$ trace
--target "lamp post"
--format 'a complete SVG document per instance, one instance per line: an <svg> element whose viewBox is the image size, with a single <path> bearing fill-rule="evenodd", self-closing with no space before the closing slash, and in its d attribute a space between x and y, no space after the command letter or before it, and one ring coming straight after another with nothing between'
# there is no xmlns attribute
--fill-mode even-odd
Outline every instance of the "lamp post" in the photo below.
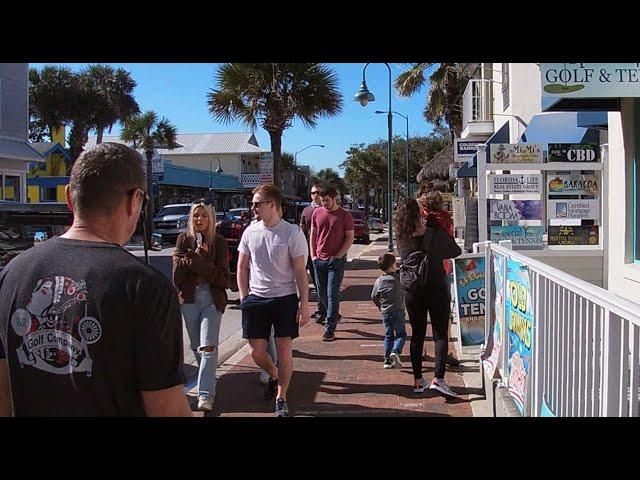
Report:
<svg viewBox="0 0 640 480"><path fill-rule="evenodd" d="M224 172L221 166L221 162L219 158L218 157L214 157L209 159L210 168L209 169L210 174L209 177L210 181L209 190L209 202L211 202L212 192L212 160L215 160L214 159L218 161L218 168L214 171L219 174Z"/></svg>
<svg viewBox="0 0 640 480"><path fill-rule="evenodd" d="M393 188L392 184L393 176L392 153L392 110L391 103L392 93L391 95L392 85L391 70L388 63L384 63L388 69L389 75L389 96L388 119L388 184L387 207L388 233L388 251L393 253L393 235L392 222L393 196ZM354 101L358 101L364 108L369 102L375 101L375 97L368 89L366 84L365 75L366 69L370 63L367 63L363 68L363 76L361 85L359 90L354 96Z"/></svg>
<svg viewBox="0 0 640 480"><path fill-rule="evenodd" d="M396 111L391 112L402 117L406 120L406 174L407 188L406 193L407 191L407 197L411 197L410 184L410 172L409 174L410 169L409 150L409 121L408 117ZM378 110L374 112L377 114L383 114L387 112Z"/></svg>
<svg viewBox="0 0 640 480"><path fill-rule="evenodd" d="M325 145L317 144L311 144L313 145L309 145L304 148L300 150L295 152L294 157L294 184L296 183L295 180L295 171L297 168L297 154L300 153L305 150L312 147L316 147L325 148ZM295 185L294 188L295 190Z"/></svg>

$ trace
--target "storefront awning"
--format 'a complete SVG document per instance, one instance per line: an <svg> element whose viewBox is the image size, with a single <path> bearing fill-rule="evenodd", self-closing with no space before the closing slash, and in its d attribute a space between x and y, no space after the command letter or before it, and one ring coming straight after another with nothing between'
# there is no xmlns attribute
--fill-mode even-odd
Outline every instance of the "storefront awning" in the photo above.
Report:
<svg viewBox="0 0 640 480"><path fill-rule="evenodd" d="M518 143L524 143L541 144L544 146L549 143L599 143L599 134L598 130L592 128L578 127L578 112L553 112L551 113L543 113L535 115L520 138Z"/></svg>
<svg viewBox="0 0 640 480"><path fill-rule="evenodd" d="M487 147L494 143L509 143L509 123L507 122L484 143ZM477 154L472 157L471 166L468 164L463 165L458 171L456 175L457 178L477 178Z"/></svg>
<svg viewBox="0 0 640 480"><path fill-rule="evenodd" d="M170 185L185 186L203 188L212 188L216 190L232 190L245 191L246 189L238 180L235 176L228 174L205 171L164 163L164 178L159 183L163 185Z"/></svg>
<svg viewBox="0 0 640 480"><path fill-rule="evenodd" d="M562 98L543 96L541 98L541 106L543 112L565 112L588 111L620 111L620 102L619 98Z"/></svg>

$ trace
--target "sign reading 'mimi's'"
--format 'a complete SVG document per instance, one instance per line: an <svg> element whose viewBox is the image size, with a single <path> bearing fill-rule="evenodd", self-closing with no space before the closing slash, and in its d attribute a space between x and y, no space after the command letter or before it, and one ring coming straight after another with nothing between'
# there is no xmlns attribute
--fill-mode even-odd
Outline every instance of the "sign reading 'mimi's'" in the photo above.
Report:
<svg viewBox="0 0 640 480"><path fill-rule="evenodd" d="M504 144L491 144L490 147L489 163L542 163L543 159L542 146L539 144Z"/></svg>

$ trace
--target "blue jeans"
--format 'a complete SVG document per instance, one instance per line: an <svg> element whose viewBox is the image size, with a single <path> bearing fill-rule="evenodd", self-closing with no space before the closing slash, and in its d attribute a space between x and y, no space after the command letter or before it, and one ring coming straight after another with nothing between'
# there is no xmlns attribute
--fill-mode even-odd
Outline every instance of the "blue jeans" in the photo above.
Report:
<svg viewBox="0 0 640 480"><path fill-rule="evenodd" d="M190 342L190 346L194 353L199 365L198 384L198 398L204 398L213 399L215 395L216 379L216 372L218 357L218 351L219 335L222 317L222 313L218 311L214 303L208 284L197 285L195 296L195 303L181 305L181 310L186 326ZM212 351L202 351L205 346L214 347Z"/></svg>
<svg viewBox="0 0 640 480"><path fill-rule="evenodd" d="M384 351L384 357L389 358L390 354L393 353L402 354L402 350L407 338L405 326L404 310L396 310L390 313L382 315L383 323L385 328Z"/></svg>
<svg viewBox="0 0 640 480"><path fill-rule="evenodd" d="M330 333L335 332L336 327L339 316L340 288L343 278L346 265L346 256L339 258L333 258L330 260L315 259L314 264L316 276L316 282L319 299L326 311L326 316L327 322L326 327L326 331Z"/></svg>

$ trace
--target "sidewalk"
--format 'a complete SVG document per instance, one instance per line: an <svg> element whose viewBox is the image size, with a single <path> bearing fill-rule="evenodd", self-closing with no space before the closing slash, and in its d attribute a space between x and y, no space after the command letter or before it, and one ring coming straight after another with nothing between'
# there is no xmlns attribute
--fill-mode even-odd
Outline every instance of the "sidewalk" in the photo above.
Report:
<svg viewBox="0 0 640 480"><path fill-rule="evenodd" d="M446 379L460 399L448 399L434 391L427 391L422 394L413 394L411 390L413 379L409 357L409 340L404 347L402 369L382 369L384 331L378 310L370 299L372 285L379 272L373 257L387 250L385 240L381 239L369 246L360 258L348 264L342 287L341 319L336 332L336 342L324 342L320 339L325 328L311 320L310 324L300 329L300 337L294 340L294 372L288 395L288 402L291 413L296 416L472 416L471 401L477 397L480 385L465 388L462 373L477 370L477 362L465 362L458 368L447 367ZM259 370L250 358L248 344L218 369L217 392L213 416L273 416L274 401L263 400L263 386L259 381ZM430 381L434 370L434 347L429 328L425 344L427 355L423 368L425 378ZM196 400L193 390L190 394L190 402L195 408ZM410 337L411 330L407 319L407 331Z"/></svg>

